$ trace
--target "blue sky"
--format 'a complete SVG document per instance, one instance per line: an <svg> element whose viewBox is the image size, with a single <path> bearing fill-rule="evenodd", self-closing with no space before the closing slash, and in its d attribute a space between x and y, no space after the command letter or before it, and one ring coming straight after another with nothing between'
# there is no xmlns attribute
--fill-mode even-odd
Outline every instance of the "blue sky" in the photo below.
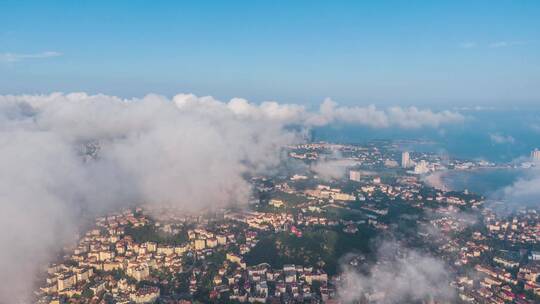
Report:
<svg viewBox="0 0 540 304"><path fill-rule="evenodd" d="M0 94L36 93L81 91L112 94L129 97L153 92L168 95L183 92L215 96L224 100L238 95L254 101L271 100L299 103L319 103L324 97L331 97L343 104L412 104L437 106L458 105L507 105L540 103L540 1L261 1L20 1L3 1L0 5Z"/></svg>

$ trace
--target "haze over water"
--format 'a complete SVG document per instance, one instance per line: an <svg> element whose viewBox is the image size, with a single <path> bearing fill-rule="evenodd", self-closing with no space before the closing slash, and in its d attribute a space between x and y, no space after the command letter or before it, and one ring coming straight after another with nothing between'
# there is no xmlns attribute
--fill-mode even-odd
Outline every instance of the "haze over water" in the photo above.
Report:
<svg viewBox="0 0 540 304"><path fill-rule="evenodd" d="M315 129L312 133L313 140L332 141L350 143L360 143L375 139L406 140L419 140L428 141L428 143L411 144L402 148L407 150L419 152L423 151L445 153L452 157L457 158L476 160L482 159L498 163L502 162L507 163L523 157L528 157L533 149L540 147L540 110L512 110L508 111L498 110L484 110L482 111L461 111L467 117L463 124L447 126L431 130L376 129L354 125L336 124Z"/></svg>
<svg viewBox="0 0 540 304"><path fill-rule="evenodd" d="M518 178L522 177L525 173L523 169L478 169L480 170L462 171L451 170L443 173L440 180L452 190L462 190L467 189L470 191L489 197L496 195L498 191L509 185L513 184Z"/></svg>

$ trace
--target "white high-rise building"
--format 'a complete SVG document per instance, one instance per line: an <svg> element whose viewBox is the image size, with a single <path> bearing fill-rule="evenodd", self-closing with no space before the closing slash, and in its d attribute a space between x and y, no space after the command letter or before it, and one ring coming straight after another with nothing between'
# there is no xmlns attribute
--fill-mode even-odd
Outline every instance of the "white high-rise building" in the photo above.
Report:
<svg viewBox="0 0 540 304"><path fill-rule="evenodd" d="M532 161L536 162L540 162L540 150L538 149L534 149L531 153L531 157Z"/></svg>
<svg viewBox="0 0 540 304"><path fill-rule="evenodd" d="M403 152L402 153L401 160L401 164L402 168L407 168L411 167L411 163L410 159L409 152L405 151Z"/></svg>
<svg viewBox="0 0 540 304"><path fill-rule="evenodd" d="M360 171L352 170L350 170L349 173L349 179L352 181L360 182L361 175Z"/></svg>
<svg viewBox="0 0 540 304"><path fill-rule="evenodd" d="M425 174L429 172L430 170L428 164L425 160L422 160L418 163L417 163L414 169L414 173L417 174Z"/></svg>

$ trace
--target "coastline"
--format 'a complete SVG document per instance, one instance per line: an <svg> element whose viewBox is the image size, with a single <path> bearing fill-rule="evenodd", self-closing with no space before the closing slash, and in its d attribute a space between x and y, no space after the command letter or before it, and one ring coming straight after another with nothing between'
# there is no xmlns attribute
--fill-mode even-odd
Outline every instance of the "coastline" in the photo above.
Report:
<svg viewBox="0 0 540 304"><path fill-rule="evenodd" d="M424 177L422 181L435 188L444 191L456 191L468 189L473 192L486 196L503 188L510 185L521 176L522 176L527 169L510 167L502 167L483 167L464 169L450 169L432 172Z"/></svg>

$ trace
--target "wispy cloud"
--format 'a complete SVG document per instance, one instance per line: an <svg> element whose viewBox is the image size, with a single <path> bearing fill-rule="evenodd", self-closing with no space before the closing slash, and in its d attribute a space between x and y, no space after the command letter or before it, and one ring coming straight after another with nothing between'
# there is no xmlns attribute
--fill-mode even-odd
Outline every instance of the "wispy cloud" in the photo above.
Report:
<svg viewBox="0 0 540 304"><path fill-rule="evenodd" d="M466 49L479 48L486 48L484 47L493 48L502 48L515 46L524 45L528 43L527 41L511 40L513 41L501 40L499 41L495 41L487 43L480 43L473 41L465 41L458 44L459 49L460 48Z"/></svg>
<svg viewBox="0 0 540 304"><path fill-rule="evenodd" d="M475 42L471 41L466 41L468 42L461 42L459 45L460 48L468 49L477 47L479 45Z"/></svg>
<svg viewBox="0 0 540 304"><path fill-rule="evenodd" d="M532 130L537 133L540 133L540 123L534 123L530 124L531 131Z"/></svg>
<svg viewBox="0 0 540 304"><path fill-rule="evenodd" d="M501 48L514 46L526 44L526 42L522 41L496 41L489 44L490 49L491 48Z"/></svg>
<svg viewBox="0 0 540 304"><path fill-rule="evenodd" d="M450 303L455 303L455 292L450 286L449 271L444 261L437 259L422 252L405 247L395 241L385 241L376 249L377 263L371 267L367 273L358 269L349 264L342 263L342 273L340 279L337 283L337 293L339 300L345 303L362 303L363 299L370 298L377 303L386 304L403 303L405 298L414 303L429 303L433 302ZM380 282L391 282L391 284L385 284Z"/></svg>
<svg viewBox="0 0 540 304"><path fill-rule="evenodd" d="M61 56L63 55L62 53L54 51L45 51L47 52L33 53L28 54L18 53L10 53L8 52L4 53L0 53L0 62L18 62L29 59L42 59Z"/></svg>
<svg viewBox="0 0 540 304"><path fill-rule="evenodd" d="M497 144L510 144L515 143L515 138L509 135L506 136L498 133L489 134L492 143Z"/></svg>

